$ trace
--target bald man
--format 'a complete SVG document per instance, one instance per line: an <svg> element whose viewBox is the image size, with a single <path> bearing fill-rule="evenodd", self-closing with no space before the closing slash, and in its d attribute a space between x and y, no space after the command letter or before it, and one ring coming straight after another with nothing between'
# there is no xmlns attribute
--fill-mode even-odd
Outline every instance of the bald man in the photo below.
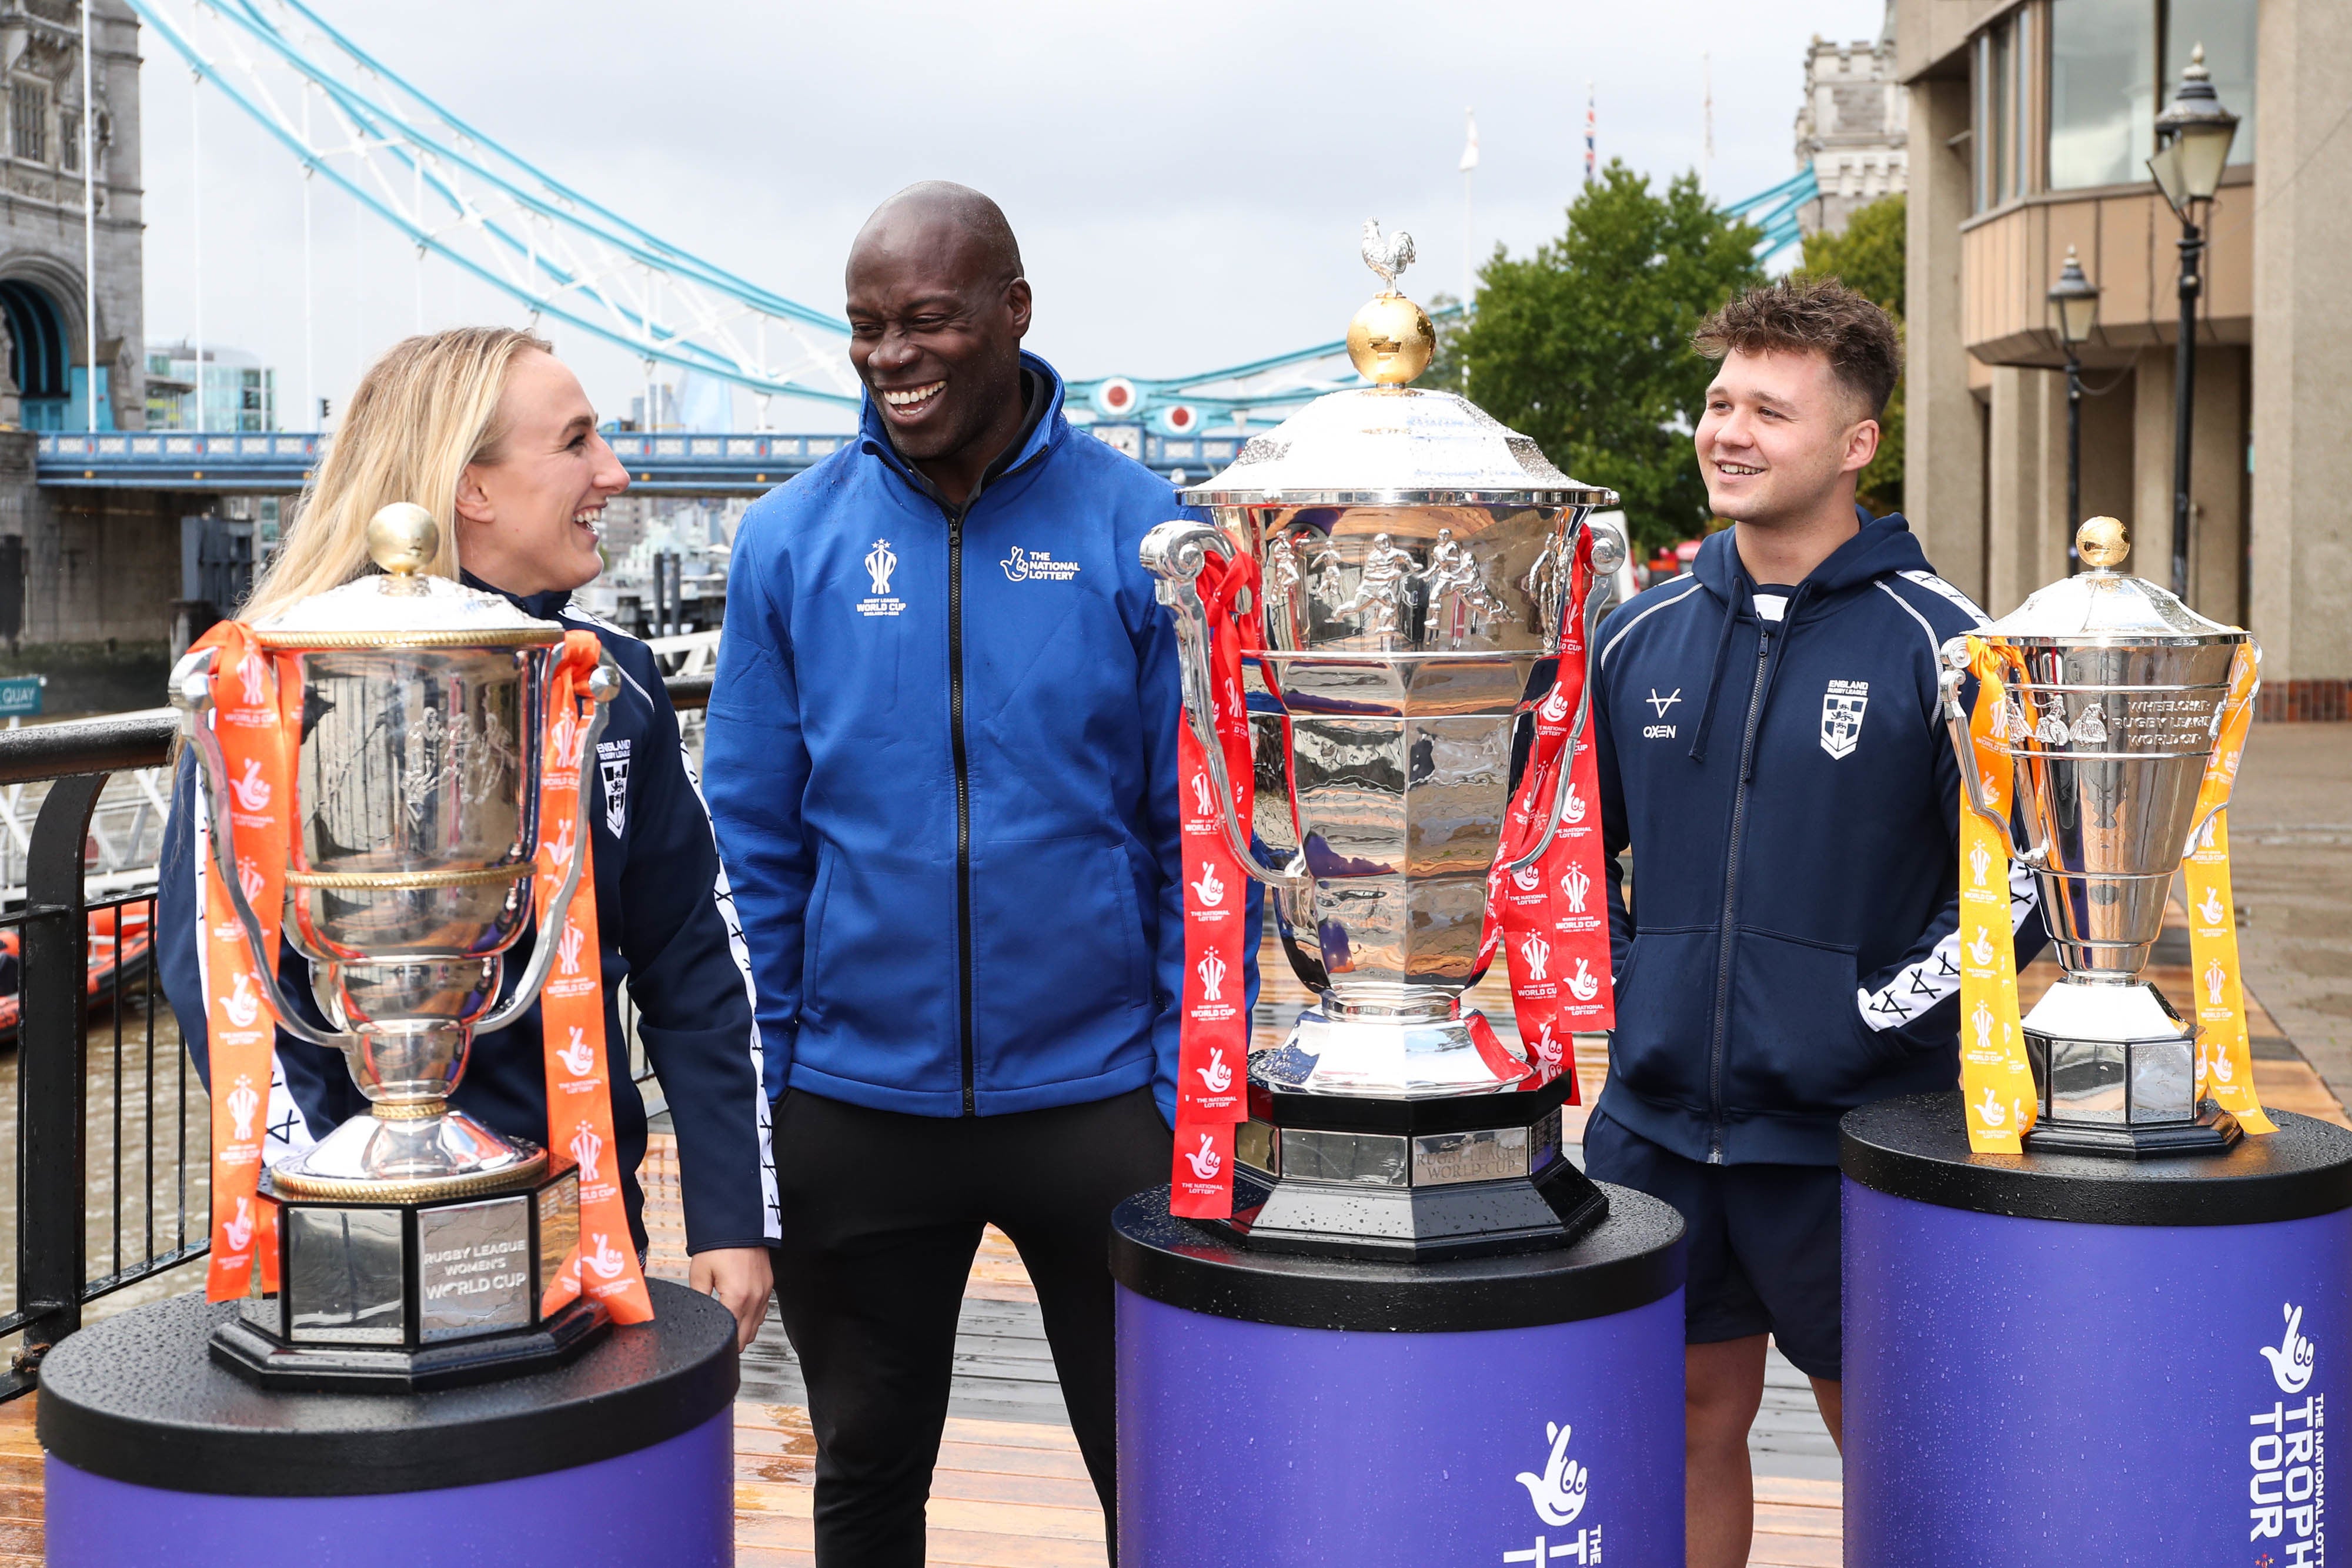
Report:
<svg viewBox="0 0 2352 1568"><path fill-rule="evenodd" d="M1112 1290L1107 1269L1108 1218L1119 1199L1168 1179L1183 947L1174 747L1180 700L1175 638L1138 559L1143 533L1181 512L1169 484L1066 421L1059 375L1022 346L1033 307L1014 235L994 202L962 186L928 183L892 196L857 235L845 270L853 361L867 390L859 438L749 510L733 547L725 636L707 724L708 792L755 969L782 1208L776 1295L806 1380L816 1441L815 1542L822 1568L919 1568L925 1558L924 1504L948 1403L961 1292L984 1225L996 1224L1017 1246L1033 1281L1073 1428L1108 1517L1113 1510ZM1249 890L1245 951L1255 952L1259 909Z"/></svg>

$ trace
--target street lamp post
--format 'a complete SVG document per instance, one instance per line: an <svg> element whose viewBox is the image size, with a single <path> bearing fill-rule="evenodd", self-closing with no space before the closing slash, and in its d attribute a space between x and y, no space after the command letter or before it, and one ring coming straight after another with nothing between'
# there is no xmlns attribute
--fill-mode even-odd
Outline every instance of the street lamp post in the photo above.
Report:
<svg viewBox="0 0 2352 1568"><path fill-rule="evenodd" d="M2155 121L2159 151L2147 163L2162 193L2181 220L2179 336L2177 343L2175 473L2171 587L2176 595L2187 597L2191 514L2189 486L2195 357L2194 340L2197 300L2201 290L2200 267L2206 240L2196 220L2198 203L2210 203L2219 184L2240 117L2222 107L2210 82L2200 43L2194 48L2171 107Z"/></svg>
<svg viewBox="0 0 2352 1568"><path fill-rule="evenodd" d="M2079 552L2074 538L2082 521L2080 493L2080 433L2082 392L2079 349L2090 338L2097 320L2099 289L2085 277L2074 246L2069 246L2060 278L2047 294L2066 353L2067 402L2067 531L2070 576L2079 566Z"/></svg>

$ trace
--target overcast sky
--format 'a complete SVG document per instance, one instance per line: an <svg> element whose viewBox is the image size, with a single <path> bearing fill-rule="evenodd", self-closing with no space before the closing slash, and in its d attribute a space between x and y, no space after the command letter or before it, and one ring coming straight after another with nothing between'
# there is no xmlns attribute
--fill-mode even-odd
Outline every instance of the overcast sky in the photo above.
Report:
<svg viewBox="0 0 2352 1568"><path fill-rule="evenodd" d="M845 247L877 201L919 178L958 179L994 195L1018 232L1038 302L1030 346L1071 375L1176 375L1335 339L1373 283L1355 254L1366 216L1414 232L1422 258L1404 283L1419 298L1464 287L1464 109L1475 106L1481 143L1472 230L1481 256L1499 241L1519 254L1558 232L1580 172L1587 79L1599 99L1599 150L1661 180L1700 163L1707 55L1715 110L1711 192L1736 200L1793 172L1792 131L1808 37L1866 40L1878 33L1883 0L1329 0L1140 6L1037 0L809 5L739 1L659 6L610 0L310 0L318 11L446 106L515 152L671 242L808 305L838 313ZM300 180L294 162L215 91L202 104L203 325L207 341L255 350L278 369L282 423L304 427ZM341 193L321 185L313 215L316 392L341 403L366 361L414 325L415 252ZM194 329L190 78L160 35L142 32L147 336L175 339ZM435 261L425 271L426 324L524 320L523 311ZM634 360L558 334L603 411L620 414L643 383ZM832 428L832 416L778 401L777 428Z"/></svg>

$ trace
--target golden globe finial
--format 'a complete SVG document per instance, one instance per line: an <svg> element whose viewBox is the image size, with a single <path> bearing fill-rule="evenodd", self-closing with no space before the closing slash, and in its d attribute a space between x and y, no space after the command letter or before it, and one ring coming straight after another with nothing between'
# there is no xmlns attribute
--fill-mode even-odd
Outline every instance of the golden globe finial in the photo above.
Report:
<svg viewBox="0 0 2352 1568"><path fill-rule="evenodd" d="M439 527L429 511L415 503L396 502L379 509L367 525L366 540L370 557L379 569L396 577L412 577L423 572L437 550Z"/></svg>
<svg viewBox="0 0 2352 1568"><path fill-rule="evenodd" d="M2111 570L2120 566L2129 552L2128 534L2124 525L2116 517L2101 516L2086 519L2078 529L2076 539L2077 553L2083 567L2097 570Z"/></svg>
<svg viewBox="0 0 2352 1568"><path fill-rule="evenodd" d="M1404 385L1426 370L1435 348L1433 329L1424 310L1396 289L1395 278L1415 257L1414 241L1404 230L1383 236L1377 219L1365 223L1360 250L1364 262L1383 280L1383 290L1358 312L1347 330L1347 348L1358 372L1378 385Z"/></svg>

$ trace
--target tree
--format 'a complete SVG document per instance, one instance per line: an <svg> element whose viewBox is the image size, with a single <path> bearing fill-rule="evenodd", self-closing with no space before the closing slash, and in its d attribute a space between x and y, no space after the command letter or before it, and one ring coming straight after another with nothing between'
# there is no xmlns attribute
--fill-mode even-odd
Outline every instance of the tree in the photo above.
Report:
<svg viewBox="0 0 2352 1568"><path fill-rule="evenodd" d="M1635 545L1644 550L1701 532L1709 514L1690 437L1713 366L1691 350L1690 335L1703 319L1738 292L1764 280L1753 255L1758 230L1713 208L1688 172L1654 193L1648 180L1615 162L1568 207L1566 233L1525 259L1511 259L1500 246L1481 271L1475 316L1452 348L1467 361L1470 399L1506 424L1532 437L1554 462L1579 479L1619 491Z"/></svg>
<svg viewBox="0 0 2352 1568"><path fill-rule="evenodd" d="M1801 277L1836 278L1888 310L1901 326L1905 314L1906 198L1898 193L1857 209L1842 233L1818 233L1804 239ZM1858 498L1876 514L1900 510L1903 505L1905 387L1899 381L1880 420L1882 430L1878 452L1858 482Z"/></svg>

